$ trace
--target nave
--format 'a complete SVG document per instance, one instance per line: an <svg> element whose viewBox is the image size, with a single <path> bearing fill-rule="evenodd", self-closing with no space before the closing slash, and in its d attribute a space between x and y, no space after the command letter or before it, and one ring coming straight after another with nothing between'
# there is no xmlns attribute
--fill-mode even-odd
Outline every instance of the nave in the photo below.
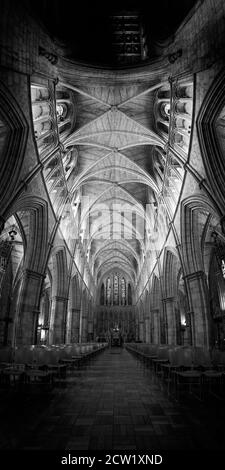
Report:
<svg viewBox="0 0 225 470"><path fill-rule="evenodd" d="M41 389L36 386L28 391L19 391L18 386L12 386L8 389L1 386L0 413L1 428L0 441L0 450L7 450L80 450L148 451L179 450L222 450L225 443L223 430L225 414L223 407L219 407L215 399L202 403L194 397L177 402L173 396L168 396L166 388L153 371L124 348L106 348L106 349L88 362L67 371L66 378L55 380L53 388Z"/></svg>
<svg viewBox="0 0 225 470"><path fill-rule="evenodd" d="M33 449L41 460L44 449L89 453L109 449L116 451L182 451L184 461L189 450L200 450L207 459L207 450L214 450L216 458L225 447L224 429L225 407L225 119L225 2L221 0L160 0L156 3L143 0L110 0L98 10L87 0L79 8L79 2L54 0L0 0L0 411L0 450L24 450L23 459ZM71 13L76 2L76 16Z"/></svg>

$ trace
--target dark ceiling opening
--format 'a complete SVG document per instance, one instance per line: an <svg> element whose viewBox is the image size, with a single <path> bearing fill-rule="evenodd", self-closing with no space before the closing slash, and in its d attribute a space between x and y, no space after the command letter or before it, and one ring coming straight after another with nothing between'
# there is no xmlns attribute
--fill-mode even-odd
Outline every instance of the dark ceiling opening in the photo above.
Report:
<svg viewBox="0 0 225 470"><path fill-rule="evenodd" d="M51 36L64 43L69 47L69 54L76 60L92 64L107 65L116 65L112 45L112 27L111 16L123 12L136 12L142 19L151 56L152 44L166 39L174 33L187 14L196 2L196 0L148 0L109 0L103 5L98 2L67 0L40 0L37 4L24 0L30 11L35 17L44 24Z"/></svg>

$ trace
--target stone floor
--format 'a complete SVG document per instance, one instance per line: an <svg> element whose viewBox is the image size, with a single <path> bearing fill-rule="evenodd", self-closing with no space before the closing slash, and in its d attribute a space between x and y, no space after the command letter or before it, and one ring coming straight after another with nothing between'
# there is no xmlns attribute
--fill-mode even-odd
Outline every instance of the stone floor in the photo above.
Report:
<svg viewBox="0 0 225 470"><path fill-rule="evenodd" d="M200 450L209 449L214 450L225 449L225 408L223 403L203 404L197 401L180 404L168 397L160 382L150 370L146 368L126 350L113 348L106 350L81 369L69 371L67 378L56 383L51 391L17 392L13 386L9 392L3 389L0 393L0 449L49 450L63 449L68 450L128 450L132 451L143 450Z"/></svg>

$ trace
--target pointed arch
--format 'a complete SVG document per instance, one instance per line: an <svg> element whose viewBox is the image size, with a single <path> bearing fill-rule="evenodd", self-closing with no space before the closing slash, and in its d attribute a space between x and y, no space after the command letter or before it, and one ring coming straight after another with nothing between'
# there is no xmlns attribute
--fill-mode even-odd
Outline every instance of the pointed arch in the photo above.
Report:
<svg viewBox="0 0 225 470"><path fill-rule="evenodd" d="M178 254L174 248L172 247L166 247L164 251L163 264L163 280L164 294L166 298L172 297L176 296L177 292L177 282L178 272L180 267L180 263L179 259Z"/></svg>
<svg viewBox="0 0 225 470"><path fill-rule="evenodd" d="M6 129L6 136L3 149L4 149L0 156L0 179L1 183L0 202L1 211L4 212L9 205L19 181L19 176L23 161L27 140L29 127L26 119L19 105L7 87L0 81L0 117Z"/></svg>
<svg viewBox="0 0 225 470"><path fill-rule="evenodd" d="M68 271L67 262L66 251L65 247L58 247L52 252L53 264L53 293L52 291L53 296L58 296L64 298L68 297Z"/></svg>
<svg viewBox="0 0 225 470"><path fill-rule="evenodd" d="M15 214L20 211L28 211L30 214L30 226L29 237L26 248L24 266L26 268L38 272L44 272L46 262L48 246L48 206L47 201L39 197L32 197L23 195L18 198L7 212L7 217Z"/></svg>
<svg viewBox="0 0 225 470"><path fill-rule="evenodd" d="M198 215L200 211L204 211L207 213L212 215L220 221L222 214L220 211L205 195L198 195L191 196L185 199L181 202L180 218L181 230L181 238L182 254L185 268L187 272L196 272L204 269L204 265L202 256L201 241L198 230Z"/></svg>
<svg viewBox="0 0 225 470"><path fill-rule="evenodd" d="M203 102L197 118L197 129L200 147L203 155L203 161L205 166L208 182L212 189L212 196L216 193L218 203L222 203L224 207L225 200L224 179L225 181L224 143L221 144L218 129L221 112L224 114L225 98L225 69L224 68L215 79L212 84ZM222 135L225 136L225 128L223 123L222 128Z"/></svg>

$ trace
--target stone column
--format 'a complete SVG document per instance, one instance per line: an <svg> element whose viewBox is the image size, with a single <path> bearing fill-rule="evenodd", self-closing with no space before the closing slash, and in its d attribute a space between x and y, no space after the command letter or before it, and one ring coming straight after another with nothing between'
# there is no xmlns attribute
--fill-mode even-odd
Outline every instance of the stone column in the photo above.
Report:
<svg viewBox="0 0 225 470"><path fill-rule="evenodd" d="M135 316L135 339L138 340L140 339L140 336L139 329L140 331L139 324L138 311Z"/></svg>
<svg viewBox="0 0 225 470"><path fill-rule="evenodd" d="M88 338L90 338L94 339L94 318L93 313L92 306L93 305L89 304L88 313L88 328L87 332L88 334ZM109 320L107 319L108 324L109 324ZM108 328L109 330L109 327Z"/></svg>
<svg viewBox="0 0 225 470"><path fill-rule="evenodd" d="M72 308L71 311L71 342L74 343L78 343L79 341L79 335L80 317L80 309L76 309Z"/></svg>
<svg viewBox="0 0 225 470"><path fill-rule="evenodd" d="M88 314L88 310L87 306L86 299L84 299L84 295L82 295L81 304L80 322L79 341L80 343L85 342L87 342L87 330Z"/></svg>
<svg viewBox="0 0 225 470"><path fill-rule="evenodd" d="M159 343L163 345L165 345L167 342L167 320L163 302L160 302L159 319Z"/></svg>
<svg viewBox="0 0 225 470"><path fill-rule="evenodd" d="M192 331L193 325L193 317L194 315L192 311L188 311L187 313L186 311L186 328L184 336L184 345L192 345L193 343L193 329Z"/></svg>
<svg viewBox="0 0 225 470"><path fill-rule="evenodd" d="M145 341L144 332L144 323L143 312L140 312L139 315L139 338L141 341Z"/></svg>
<svg viewBox="0 0 225 470"><path fill-rule="evenodd" d="M107 281L105 281L104 286L104 304L106 307L107 303Z"/></svg>
<svg viewBox="0 0 225 470"><path fill-rule="evenodd" d="M58 296L54 296L52 299L52 307L50 323L49 340L49 344L61 344L65 343L66 324L67 310L68 298L66 298Z"/></svg>
<svg viewBox="0 0 225 470"><path fill-rule="evenodd" d="M34 344L36 339L37 326L38 322L40 296L44 275L40 273L35 272L28 269L24 269L22 276L19 299L18 298L17 308L14 325L13 340L14 344L21 345Z"/></svg>
<svg viewBox="0 0 225 470"><path fill-rule="evenodd" d="M87 331L89 339L90 338L94 338L94 329L93 316L92 305L89 305L88 318L88 331ZM108 317L107 319L107 332L108 330Z"/></svg>
<svg viewBox="0 0 225 470"><path fill-rule="evenodd" d="M145 341L146 343L150 343L150 321L149 317L145 317Z"/></svg>
<svg viewBox="0 0 225 470"><path fill-rule="evenodd" d="M71 332L72 318L72 308L70 307L68 307L66 323L66 331L65 340L66 344L70 344L71 342L71 338L72 330Z"/></svg>
<svg viewBox="0 0 225 470"><path fill-rule="evenodd" d="M175 301L174 297L170 297L162 299L164 311L165 314L167 319L167 336L168 344L176 344L176 331L175 310Z"/></svg>
<svg viewBox="0 0 225 470"><path fill-rule="evenodd" d="M158 344L160 343L159 338L159 310L157 309L152 309L152 313L153 327L153 344Z"/></svg>
<svg viewBox="0 0 225 470"><path fill-rule="evenodd" d="M7 272L7 268L9 264L9 262L11 258L13 246L11 242L6 240L2 240L0 244L0 294L2 289L2 284L4 283L4 279Z"/></svg>
<svg viewBox="0 0 225 470"><path fill-rule="evenodd" d="M5 220L0 214L0 235L4 229L5 224Z"/></svg>
<svg viewBox="0 0 225 470"><path fill-rule="evenodd" d="M197 271L197 272L189 274L184 277L188 290L190 297L193 312L192 317L192 324L191 326L192 332L193 346L208 347L210 343L210 325L211 321L209 309L208 293L208 289L206 276L203 271Z"/></svg>
<svg viewBox="0 0 225 470"><path fill-rule="evenodd" d="M139 324L139 339L140 341L144 341L144 326L143 321L140 321Z"/></svg>
<svg viewBox="0 0 225 470"><path fill-rule="evenodd" d="M149 341L152 345L154 342L154 316L151 308L149 315Z"/></svg>
<svg viewBox="0 0 225 470"><path fill-rule="evenodd" d="M93 315L93 330L94 340L96 339L97 335L98 318L98 314L96 310L94 310Z"/></svg>
<svg viewBox="0 0 225 470"><path fill-rule="evenodd" d="M41 339L41 329L39 326L39 322L40 310L38 309L34 309L32 313L33 313L33 336L34 340L33 343L35 344L39 344Z"/></svg>
<svg viewBox="0 0 225 470"><path fill-rule="evenodd" d="M6 340L8 331L8 327L11 320L10 316L11 314L11 306L12 284L12 276L11 269L7 269L7 266L4 259L2 259L0 255L0 346L6 344ZM8 265L8 267L12 267Z"/></svg>
<svg viewBox="0 0 225 470"><path fill-rule="evenodd" d="M81 306L80 310L79 323L79 343L82 343L82 337L83 321L83 317L82 319L83 311L83 307L84 309L83 305L84 301L83 300L83 294L81 294Z"/></svg>

